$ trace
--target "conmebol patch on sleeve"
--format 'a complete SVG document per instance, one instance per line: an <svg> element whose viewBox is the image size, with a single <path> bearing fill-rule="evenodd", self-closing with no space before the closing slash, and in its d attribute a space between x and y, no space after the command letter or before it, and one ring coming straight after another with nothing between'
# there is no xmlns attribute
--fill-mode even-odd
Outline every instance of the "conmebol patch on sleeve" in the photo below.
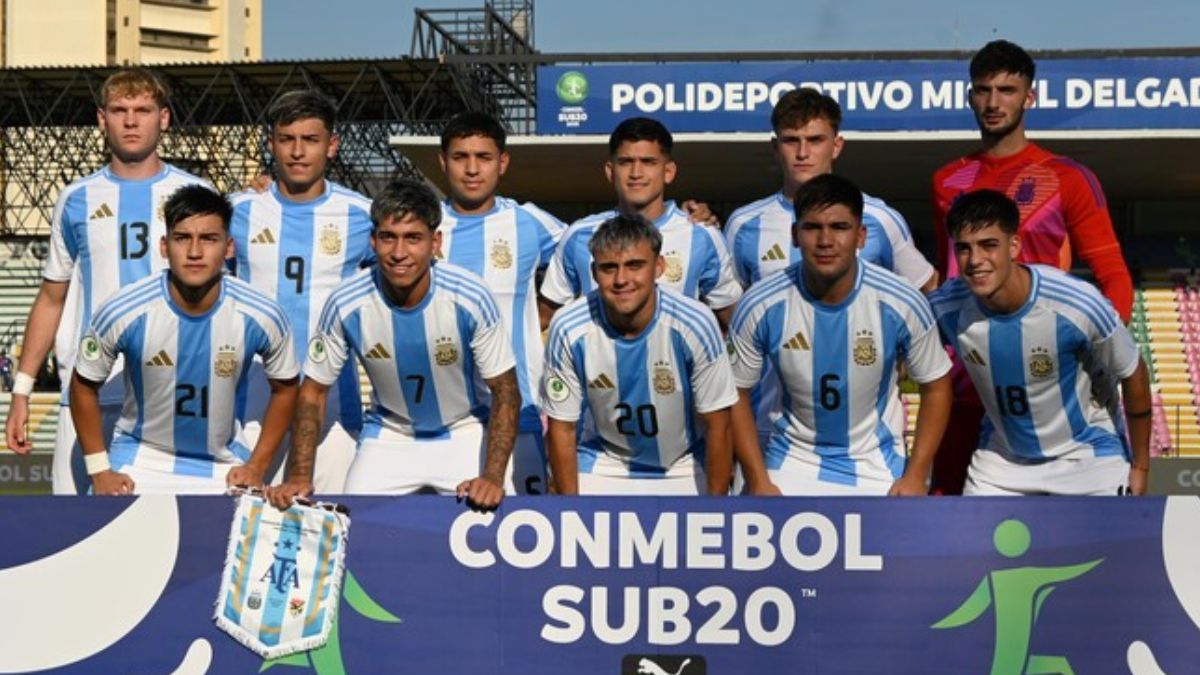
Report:
<svg viewBox="0 0 1200 675"><path fill-rule="evenodd" d="M349 518L343 511L330 505L293 505L284 512L274 508L259 495L245 494L240 497L231 527L224 568L214 618L218 627L266 659L322 647L328 639L335 618L340 596Z"/></svg>

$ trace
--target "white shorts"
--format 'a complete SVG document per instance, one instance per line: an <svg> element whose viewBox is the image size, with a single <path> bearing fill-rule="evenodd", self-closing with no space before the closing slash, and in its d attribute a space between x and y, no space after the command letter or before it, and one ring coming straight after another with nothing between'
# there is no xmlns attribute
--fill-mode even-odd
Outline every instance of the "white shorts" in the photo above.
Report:
<svg viewBox="0 0 1200 675"><path fill-rule="evenodd" d="M52 490L54 495L77 495L88 494L91 488L91 481L86 471L81 447L77 442L77 436L69 406L60 406L56 429L55 447L52 462ZM113 404L101 406L103 439L111 439L115 426L121 415L121 404Z"/></svg>
<svg viewBox="0 0 1200 675"><path fill-rule="evenodd" d="M314 460L313 486L315 494L338 494L343 492L347 473L356 453L357 440L346 431L340 423L335 422L322 430ZM266 482L272 485L279 485L286 477L287 451L290 447L291 437L290 431L283 439L267 473ZM242 431L247 447L253 450L261 433L261 422L257 420L246 421Z"/></svg>
<svg viewBox="0 0 1200 675"><path fill-rule="evenodd" d="M436 439L403 437L398 434L385 432L382 438L362 438L346 479L345 490L346 494L409 494L422 491L430 491L452 496L462 482L481 475L485 461L484 445L486 426L478 423L470 423L451 430L446 437ZM510 461L506 472L505 491L510 494L515 487L513 480L513 461ZM536 446L527 439L524 445L519 434L517 446L536 452Z"/></svg>
<svg viewBox="0 0 1200 675"><path fill-rule="evenodd" d="M680 458L666 473L659 477L629 476L626 463L606 454L600 454L589 473L580 472L578 476L579 495L634 495L657 496L695 496L707 494L707 482L703 466L694 460L690 454Z"/></svg>
<svg viewBox="0 0 1200 675"><path fill-rule="evenodd" d="M202 495L223 494L227 491L226 478L228 472L237 464L223 463L212 463L211 468L211 475L201 476L174 473L171 469L176 456L144 443L137 446L135 464L118 465L115 461L113 467L114 471L130 476L134 483L133 495L161 494L182 495Z"/></svg>
<svg viewBox="0 0 1200 675"><path fill-rule="evenodd" d="M974 453L968 472L963 495L1120 495L1127 489L1130 464L1123 456L1087 457L1066 457L1035 464L1022 464L1011 461L995 451L980 449Z"/></svg>
<svg viewBox="0 0 1200 675"><path fill-rule="evenodd" d="M886 496L894 481L883 481L859 476L854 485L845 484L818 479L819 466L796 462L774 470L768 470L769 479L786 496Z"/></svg>

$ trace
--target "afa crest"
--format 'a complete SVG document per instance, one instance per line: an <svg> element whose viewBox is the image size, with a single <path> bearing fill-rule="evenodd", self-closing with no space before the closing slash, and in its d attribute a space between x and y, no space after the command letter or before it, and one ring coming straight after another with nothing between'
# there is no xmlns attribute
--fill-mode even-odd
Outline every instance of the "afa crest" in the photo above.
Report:
<svg viewBox="0 0 1200 675"><path fill-rule="evenodd" d="M319 236L319 243L321 251L327 255L338 255L342 250L342 238L336 226L331 224L325 226L322 230Z"/></svg>
<svg viewBox="0 0 1200 675"><path fill-rule="evenodd" d="M491 248L490 257L492 265L497 269L506 270L511 268L513 264L513 254L510 245L506 240L501 238L496 240Z"/></svg>
<svg viewBox="0 0 1200 675"><path fill-rule="evenodd" d="M674 374L669 364L663 361L659 361L654 363L653 381L653 385L655 392L661 395L667 395L675 392L676 388L676 383Z"/></svg>
<svg viewBox="0 0 1200 675"><path fill-rule="evenodd" d="M1034 177L1028 177L1021 180L1013 197L1014 201L1020 206L1026 206L1033 203L1036 196L1036 183Z"/></svg>
<svg viewBox="0 0 1200 675"><path fill-rule="evenodd" d="M673 250L664 255L665 266L663 274L663 278L670 283L677 283L681 281L683 277L683 267L681 259Z"/></svg>
<svg viewBox="0 0 1200 675"><path fill-rule="evenodd" d="M435 344L434 355L436 363L440 366L447 366L455 364L459 359L458 349L452 338L444 337L436 340Z"/></svg>
<svg viewBox="0 0 1200 675"><path fill-rule="evenodd" d="M853 350L853 358L855 363L860 366L870 366L876 363L878 354L873 335L869 330L858 331L855 338Z"/></svg>
<svg viewBox="0 0 1200 675"><path fill-rule="evenodd" d="M1032 349L1028 365L1031 376L1037 379L1043 379L1053 375L1055 368L1054 362L1047 349L1043 347L1036 347Z"/></svg>
<svg viewBox="0 0 1200 675"><path fill-rule="evenodd" d="M231 345L222 345L218 350L213 365L213 371L218 377L225 378L231 378L235 374L237 367L237 355L236 348Z"/></svg>

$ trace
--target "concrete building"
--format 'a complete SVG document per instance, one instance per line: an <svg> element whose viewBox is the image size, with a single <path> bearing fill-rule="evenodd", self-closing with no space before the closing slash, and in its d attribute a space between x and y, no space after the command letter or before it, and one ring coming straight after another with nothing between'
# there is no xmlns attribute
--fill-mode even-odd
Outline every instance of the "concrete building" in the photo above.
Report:
<svg viewBox="0 0 1200 675"><path fill-rule="evenodd" d="M0 0L0 67L79 66L121 66L135 64L256 61L262 59L262 0Z"/></svg>

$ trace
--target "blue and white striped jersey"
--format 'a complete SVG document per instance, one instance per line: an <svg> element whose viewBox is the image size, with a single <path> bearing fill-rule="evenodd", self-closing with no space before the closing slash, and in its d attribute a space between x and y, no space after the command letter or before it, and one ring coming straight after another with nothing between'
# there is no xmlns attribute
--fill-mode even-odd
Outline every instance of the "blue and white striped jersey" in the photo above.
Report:
<svg viewBox="0 0 1200 675"><path fill-rule="evenodd" d="M769 361L781 392L782 412L764 452L768 469L777 469L787 459L819 466L818 480L854 486L861 479L889 481L901 476L905 464L904 419L897 384L897 363L905 360L911 378L920 383L932 382L949 372L951 364L940 343L932 311L926 299L906 281L873 264L860 262L851 294L838 305L827 305L810 296L802 279L802 262L753 284L735 312L729 333L734 351L733 373L738 388L750 388L758 383L764 362ZM866 459L891 471L889 475L868 475Z"/></svg>
<svg viewBox="0 0 1200 675"><path fill-rule="evenodd" d="M497 196L495 207L486 214L466 215L457 213L448 202L443 204L441 255L448 262L466 269L486 280L508 328L517 362L517 373L522 401L520 427L522 431L541 432L539 389L543 368L543 349L536 293L536 270L548 265L565 226L553 216L531 204L520 204L510 199Z"/></svg>
<svg viewBox="0 0 1200 675"><path fill-rule="evenodd" d="M97 310L88 333L82 339L75 370L85 379L102 383L108 376L118 356L125 356L126 397L109 452L115 468L131 464L142 466L137 453L140 443L174 456L173 465L145 467L185 475L211 477L214 463L243 463L249 456L234 409L235 391L255 355L262 358L268 378L285 381L299 375L287 320L281 307L239 279L223 278L220 297L206 314L194 317L181 311L170 298L166 271L125 287Z"/></svg>
<svg viewBox="0 0 1200 675"><path fill-rule="evenodd" d="M1018 462L1070 456L1128 455L1123 420L1118 413L1119 381L1133 374L1141 357L1135 343L1110 304L1093 285L1048 266L1030 265L1032 292L1020 310L1008 315L993 314L980 304L963 281L957 278L940 287L930 298L944 337L956 348L979 394L987 414L982 426L979 445Z"/></svg>
<svg viewBox="0 0 1200 675"><path fill-rule="evenodd" d="M63 401L66 405L66 392L78 345L97 308L121 288L150 276L166 267L166 260L161 256L159 242L166 232L161 206L176 189L189 184L202 184L210 187L206 181L166 164L155 177L139 180L123 179L112 173L109 166L69 184L59 195L52 214L50 248L43 275L46 280L70 283L55 341L55 352L62 377ZM105 388L102 397L104 403L120 401L124 396L118 386ZM121 370L121 363L114 364L114 376Z"/></svg>
<svg viewBox="0 0 1200 675"><path fill-rule="evenodd" d="M274 181L267 192L244 191L230 197L235 209L229 232L235 241L235 274L282 305L291 322L296 353L302 358L311 336L315 334L320 311L336 286L375 259L370 243L370 200L364 196L327 180L324 193L313 201L296 202L281 194ZM362 427L362 404L357 370L351 364L342 373L329 399L329 414L354 434ZM262 419L269 398L267 389L258 387L248 390L245 384L239 393L238 410L241 420Z"/></svg>
<svg viewBox="0 0 1200 675"><path fill-rule="evenodd" d="M731 258L718 230L690 222L687 215L669 200L664 212L654 223L663 236L661 253L666 263L665 270L658 280L659 284L693 298L701 300L714 310L731 306L741 298L742 290L734 276ZM591 236L602 223L618 214L615 210L587 216L572 224L564 234L546 272L540 293L551 301L563 305L575 298L586 294L595 288L591 267L592 258L587 246Z"/></svg>
<svg viewBox="0 0 1200 675"><path fill-rule="evenodd" d="M683 460L703 463L705 451L703 431L695 416L732 406L737 400L725 347L715 317L705 305L659 285L655 317L637 338L621 338L609 325L598 290L588 293L557 312L549 329L543 399L548 417L572 423L582 419L578 447L580 473L593 473L601 456L614 460L632 477L660 477Z"/></svg>
<svg viewBox="0 0 1200 675"><path fill-rule="evenodd" d="M430 290L418 306L407 310L394 305L385 297L377 268L366 269L337 287L322 311L318 334L309 344L304 374L323 384L331 384L352 356L359 358L372 383L372 405L366 416L361 438L378 438L385 432L398 434L406 438L440 438L459 425L487 421L491 395L485 381L516 367L511 345L499 308L482 279L460 267L437 261L432 264Z"/></svg>
<svg viewBox="0 0 1200 675"><path fill-rule="evenodd" d="M795 219L793 204L780 192L740 208L731 215L725 229L726 241L732 256L735 274L741 284L746 286L800 261L800 250L793 245L792 226ZM903 216L880 199L864 194L863 225L868 229L865 245L859 252L859 259L876 264L906 279L915 287L920 288L931 278L934 269L915 246L908 226Z"/></svg>

